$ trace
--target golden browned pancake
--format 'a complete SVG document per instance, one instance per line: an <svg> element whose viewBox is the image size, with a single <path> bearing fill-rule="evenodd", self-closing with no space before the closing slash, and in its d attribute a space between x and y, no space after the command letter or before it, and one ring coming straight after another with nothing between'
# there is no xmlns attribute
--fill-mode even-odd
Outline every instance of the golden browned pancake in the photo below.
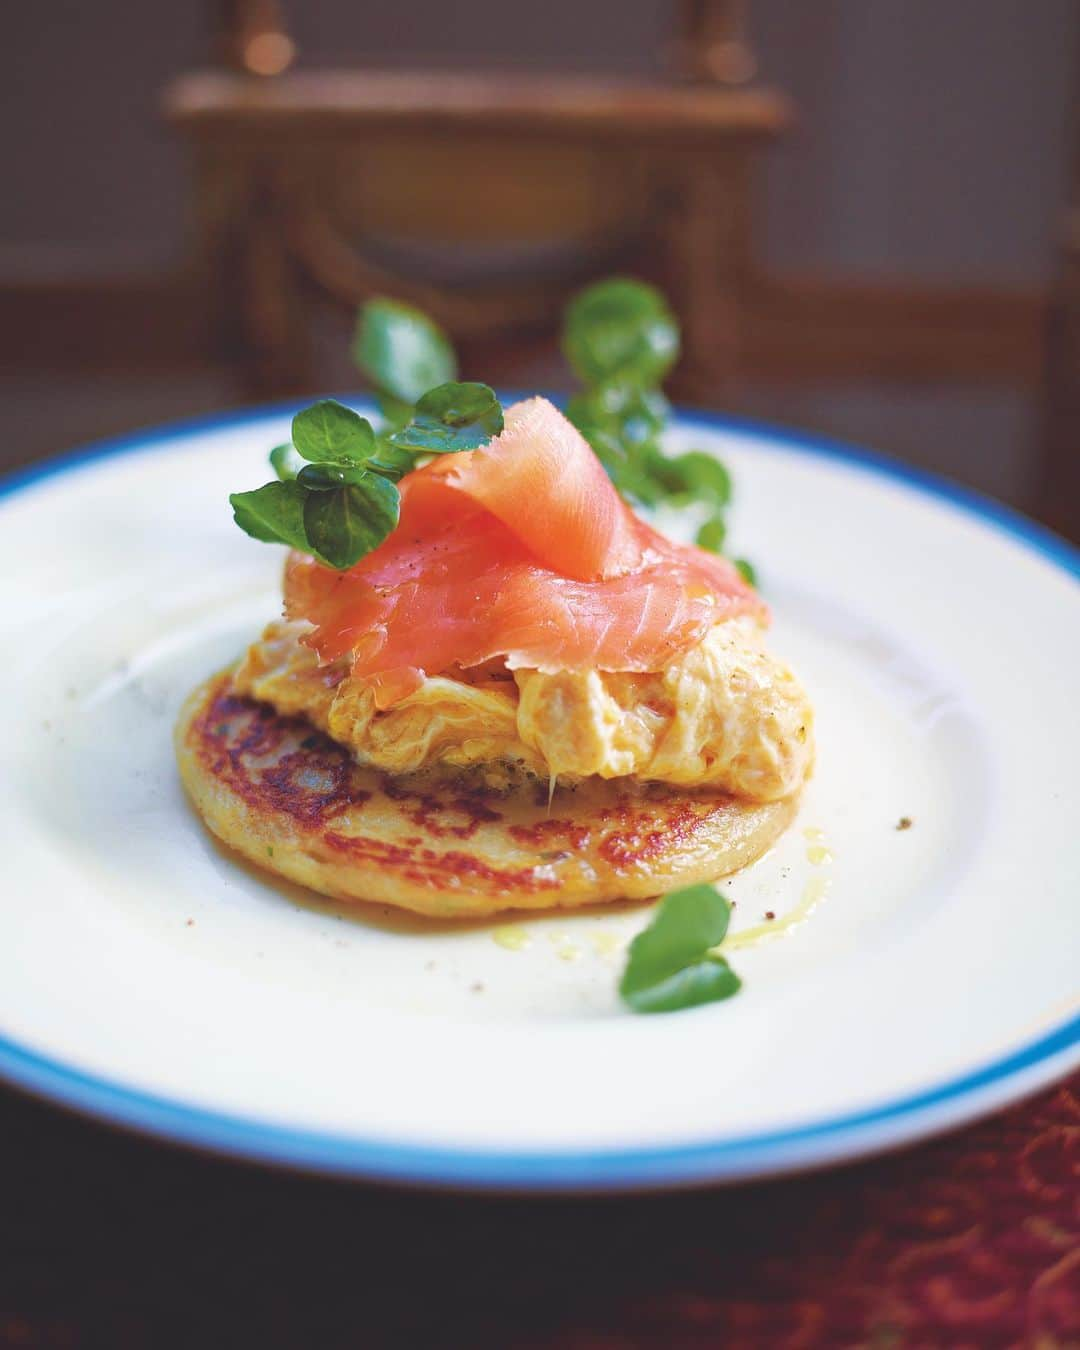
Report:
<svg viewBox="0 0 1080 1350"><path fill-rule="evenodd" d="M440 917L478 917L512 909L542 909L651 896L740 869L767 850L792 819L796 799L759 804L743 802L717 790L696 791L627 779L590 780L575 788L558 788L549 806L547 784L529 782L500 793L467 776L389 777L356 764L345 749L300 718L285 718L267 706L232 694L228 672L201 685L185 703L176 730L178 760L184 784L211 831L252 862L323 894L343 900L364 900Z"/></svg>

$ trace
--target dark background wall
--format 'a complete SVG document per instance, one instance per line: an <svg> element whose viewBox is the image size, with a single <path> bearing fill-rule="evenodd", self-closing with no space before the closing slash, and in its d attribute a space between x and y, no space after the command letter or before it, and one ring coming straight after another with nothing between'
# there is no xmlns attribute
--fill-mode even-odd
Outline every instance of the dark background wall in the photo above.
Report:
<svg viewBox="0 0 1080 1350"><path fill-rule="evenodd" d="M790 94L799 122L767 163L757 215L761 255L771 268L926 281L1043 288L1053 272L1056 224L1065 185L1069 92L1080 30L1080 7L1067 0L758 0L750 6L761 77ZM151 267L180 257L187 231L187 178L182 150L157 118L158 91L172 74L209 60L209 5L130 0L12 6L0 52L0 155L5 177L0 202L0 271L56 273ZM304 64L365 62L642 73L662 68L673 5L663 0L548 0L539 6L495 0L296 1L286 7ZM1030 448L1037 433L1037 409L1025 392L860 385L852 388L746 389L745 408L882 445L1023 503L1031 496ZM151 387L114 381L110 417L119 424L222 401L229 393L212 375ZM0 384L15 433L44 436L40 423L21 433L20 408L40 401L40 383ZM94 417L59 417L42 450L77 438ZM89 408L103 395L74 381L68 407Z"/></svg>

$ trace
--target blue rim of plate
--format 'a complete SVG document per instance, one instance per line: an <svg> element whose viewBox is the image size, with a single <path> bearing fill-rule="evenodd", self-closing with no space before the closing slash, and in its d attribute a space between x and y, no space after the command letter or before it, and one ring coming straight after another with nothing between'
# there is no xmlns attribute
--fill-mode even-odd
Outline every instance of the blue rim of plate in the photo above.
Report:
<svg viewBox="0 0 1080 1350"><path fill-rule="evenodd" d="M956 1126L1052 1081L1080 1061L1080 1014L979 1068L918 1092L858 1111L787 1129L684 1145L589 1151L534 1151L454 1149L300 1129L187 1105L87 1073L0 1036L0 1079L50 1101L110 1123L180 1144L254 1161L375 1181L441 1188L537 1192L624 1191L666 1188L764 1176L862 1156ZM1080 550L1019 513L976 492L878 453L759 421L690 410L678 410L679 421L756 438L764 449L795 450L903 483L985 522L1080 579ZM294 400L179 420L70 451L0 478L0 499L34 484L103 460L207 432L289 414L305 404ZM339 397L362 405L366 400L347 394Z"/></svg>

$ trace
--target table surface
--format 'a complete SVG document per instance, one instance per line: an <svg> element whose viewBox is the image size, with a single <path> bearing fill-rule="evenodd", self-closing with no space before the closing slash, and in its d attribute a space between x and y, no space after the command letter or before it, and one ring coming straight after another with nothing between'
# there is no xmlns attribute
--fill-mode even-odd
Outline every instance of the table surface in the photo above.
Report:
<svg viewBox="0 0 1080 1350"><path fill-rule="evenodd" d="M704 1192L627 1199L513 1200L404 1192L274 1172L182 1151L75 1117L0 1087L0 1347L278 1347L483 1346L619 1350L641 1347L951 1347L1027 1346L1048 1350L1080 1345L1080 1236L1077 1219L1080 1154L1080 1074L1070 1082L963 1132L887 1157L805 1177Z"/></svg>

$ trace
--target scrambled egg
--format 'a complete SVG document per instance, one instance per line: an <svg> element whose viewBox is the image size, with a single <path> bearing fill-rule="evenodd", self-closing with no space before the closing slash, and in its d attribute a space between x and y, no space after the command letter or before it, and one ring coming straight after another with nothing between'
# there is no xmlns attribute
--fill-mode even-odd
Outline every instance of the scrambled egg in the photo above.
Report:
<svg viewBox="0 0 1080 1350"><path fill-rule="evenodd" d="M549 675L531 670L508 671L496 665L428 677L420 689L381 712L364 677L351 675L347 661L320 668L314 653L299 640L309 626L302 622L273 622L249 650L233 677L233 690L271 705L282 715L302 715L351 751L359 762L395 775L413 772L435 762L462 767L482 765L492 787L507 785L520 767L542 778L570 781L594 775L605 779L629 776L684 786L711 786L760 803L779 800L798 790L813 761L812 709L794 674L764 651L762 629L752 618L738 618L716 624L698 645L658 673L565 672Z"/></svg>

